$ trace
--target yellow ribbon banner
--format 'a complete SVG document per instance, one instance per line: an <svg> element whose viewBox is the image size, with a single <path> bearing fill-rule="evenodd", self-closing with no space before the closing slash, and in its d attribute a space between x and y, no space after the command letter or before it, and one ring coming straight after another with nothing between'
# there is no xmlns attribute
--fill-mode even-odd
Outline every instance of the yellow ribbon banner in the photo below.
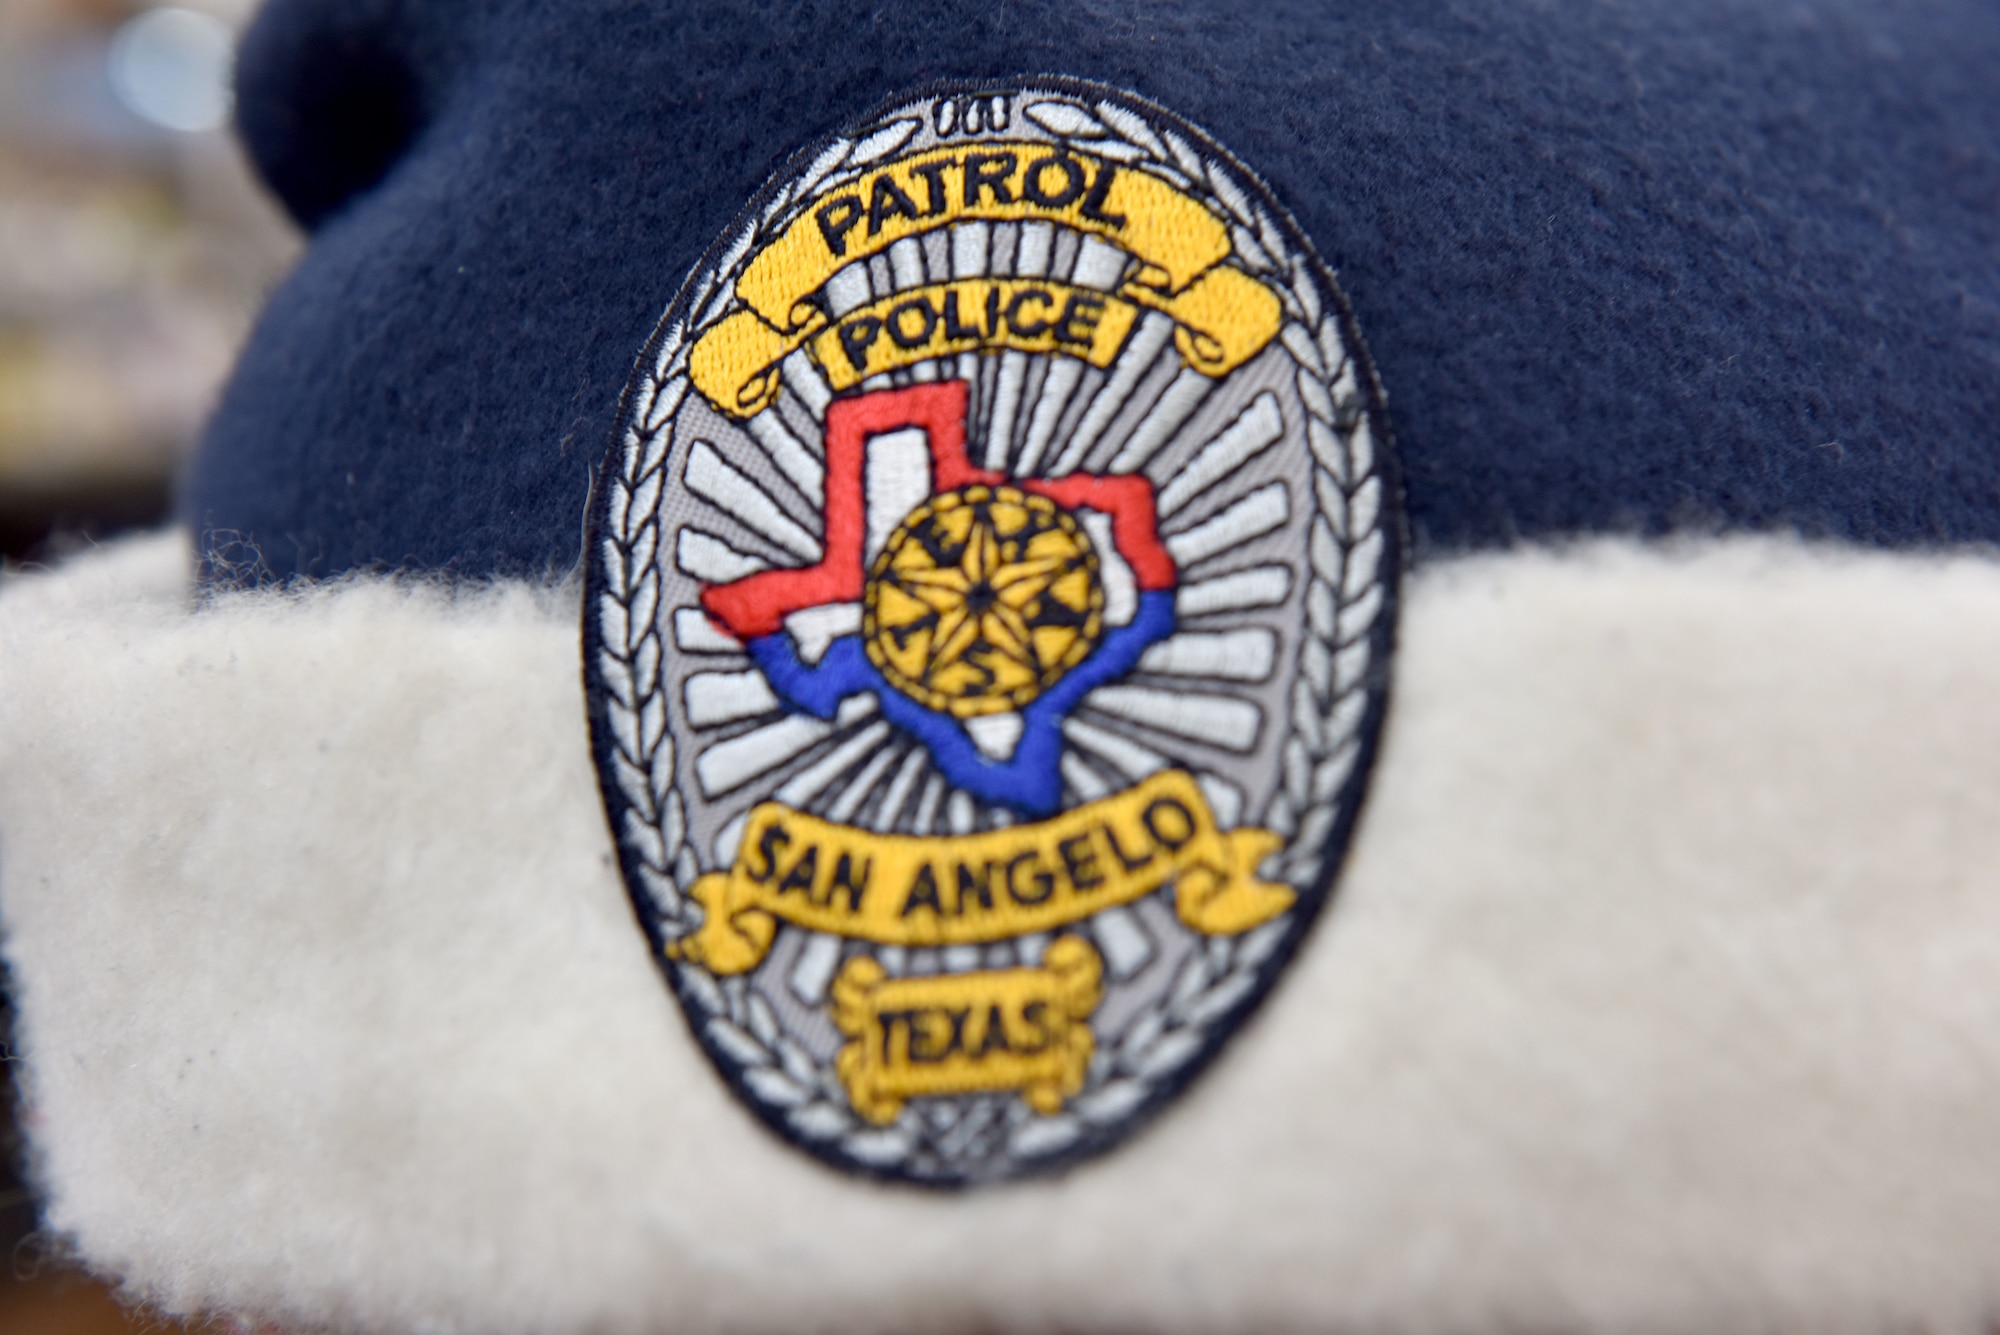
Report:
<svg viewBox="0 0 2000 1335"><path fill-rule="evenodd" d="M677 956L729 976L755 969L770 948L779 919L810 930L885 944L920 947L987 943L1062 927L1113 905L1130 903L1174 880L1177 915L1184 924L1206 934L1238 934L1283 912L1295 899L1290 888L1257 880L1254 868L1283 843L1278 834L1255 828L1220 831L1197 783L1183 771L1168 770L1126 790L1043 821L974 835L925 837L880 834L833 823L773 802L753 807L734 866L698 878L690 891L704 909L704 925L677 945Z"/></svg>
<svg viewBox="0 0 2000 1335"><path fill-rule="evenodd" d="M1063 352L1103 368L1116 356L1139 312L1135 305L1104 293L1052 280L998 280L974 279L910 289L856 310L810 340L808 348L836 391L848 389L867 377L942 355L1000 347L1036 353Z"/></svg>
<svg viewBox="0 0 2000 1335"><path fill-rule="evenodd" d="M878 1125L892 1122L908 1098L1000 1090L1020 1090L1029 1106L1050 1115L1081 1089L1094 1051L1094 1034L1086 1022L1101 998L1102 961L1086 941L1065 936L1050 944L1039 967L890 980L874 959L859 958L849 961L831 988L833 1022L851 1039L836 1057L836 1071L858 1113Z"/></svg>
<svg viewBox="0 0 2000 1335"><path fill-rule="evenodd" d="M1265 284L1224 262L1233 251L1229 228L1210 208L1158 177L1085 153L1034 143L994 142L975 150L935 149L893 161L809 202L801 214L748 265L734 289L745 305L705 332L690 351L689 377L720 410L744 418L764 409L778 392L777 363L828 325L819 292L835 273L904 239L963 221L1047 221L1102 238L1140 261L1118 295L1166 314L1176 322L1176 345L1189 364L1211 377L1226 374L1265 346L1278 332L1282 307Z"/></svg>

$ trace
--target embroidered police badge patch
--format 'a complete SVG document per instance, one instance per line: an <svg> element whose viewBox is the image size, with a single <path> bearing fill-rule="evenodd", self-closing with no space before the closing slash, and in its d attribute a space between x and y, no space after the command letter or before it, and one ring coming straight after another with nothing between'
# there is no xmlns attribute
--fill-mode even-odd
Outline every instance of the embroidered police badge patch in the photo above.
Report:
<svg viewBox="0 0 2000 1335"><path fill-rule="evenodd" d="M1373 378L1343 299L1297 227L1248 170L1184 121L1115 89L1052 79L927 90L791 160L700 263L644 351L593 506L586 656L596 760L629 891L695 1034L739 1096L780 1133L828 1161L871 1174L950 1186L1039 1172L1117 1143L1184 1086L1268 990L1329 892L1353 822L1382 714L1399 554L1396 488Z"/></svg>

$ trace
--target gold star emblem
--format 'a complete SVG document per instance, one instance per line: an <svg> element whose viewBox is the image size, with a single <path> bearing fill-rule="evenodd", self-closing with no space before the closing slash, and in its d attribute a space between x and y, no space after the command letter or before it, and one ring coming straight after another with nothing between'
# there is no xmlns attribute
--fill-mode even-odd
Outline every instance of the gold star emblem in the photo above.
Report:
<svg viewBox="0 0 2000 1335"><path fill-rule="evenodd" d="M865 595L863 637L869 658L893 685L928 707L963 718L1018 710L1086 658L1101 636L1104 598L1094 548L1075 518L1046 498L1007 487L974 486L936 496L912 512L889 539L871 569Z"/></svg>

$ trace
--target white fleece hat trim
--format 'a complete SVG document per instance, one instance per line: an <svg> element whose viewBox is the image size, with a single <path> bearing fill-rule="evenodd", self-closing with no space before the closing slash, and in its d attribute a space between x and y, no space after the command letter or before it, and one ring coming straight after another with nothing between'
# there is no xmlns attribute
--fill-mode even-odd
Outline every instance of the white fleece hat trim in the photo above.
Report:
<svg viewBox="0 0 2000 1335"><path fill-rule="evenodd" d="M1211 1071L1147 1133L1058 1179L951 1196L845 1178L776 1140L735 1103L691 1040L646 948L616 871L586 741L574 592L354 579L303 594L188 595L184 537L139 538L0 588L0 895L47 1220L98 1266L173 1312L218 1309L317 1325L445 1332L1247 1329L1975 1331L2000 1305L2000 564L1989 558L1859 554L1758 539L1650 549L1613 541L1437 562L1409 579L1386 739L1346 875L1297 963Z"/></svg>

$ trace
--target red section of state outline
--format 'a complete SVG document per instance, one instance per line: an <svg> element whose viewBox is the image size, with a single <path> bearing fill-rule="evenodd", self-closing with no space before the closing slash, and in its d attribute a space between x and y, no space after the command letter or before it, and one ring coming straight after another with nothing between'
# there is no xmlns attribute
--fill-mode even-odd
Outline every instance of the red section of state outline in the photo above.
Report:
<svg viewBox="0 0 2000 1335"><path fill-rule="evenodd" d="M934 494L972 485L1012 485L1068 508L1088 507L1111 515L1114 542L1143 592L1174 588L1175 565L1157 536L1153 486L1141 476L1074 474L1058 479L1012 479L972 466L966 454L964 430L969 391L965 381L950 381L875 392L832 402L826 412L825 531L823 560L811 567L766 571L704 590L700 598L707 613L738 639L754 639L777 632L791 612L828 603L860 601L864 587L864 461L869 438L914 426L925 431L931 455Z"/></svg>

